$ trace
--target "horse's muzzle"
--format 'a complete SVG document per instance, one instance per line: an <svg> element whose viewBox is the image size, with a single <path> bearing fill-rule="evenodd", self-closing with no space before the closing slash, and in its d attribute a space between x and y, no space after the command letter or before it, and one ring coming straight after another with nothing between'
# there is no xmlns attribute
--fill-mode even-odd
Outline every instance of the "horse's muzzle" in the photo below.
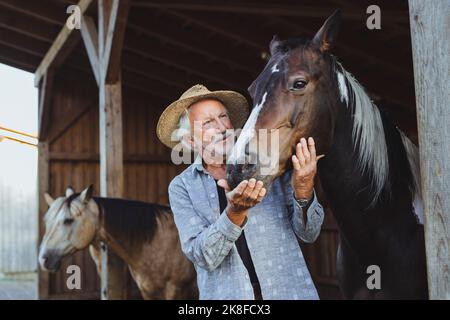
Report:
<svg viewBox="0 0 450 320"><path fill-rule="evenodd" d="M255 164L228 164L227 167L227 180L230 187L232 189L236 188L239 183L244 180L248 180L252 178L256 178L257 170L257 165Z"/></svg>
<svg viewBox="0 0 450 320"><path fill-rule="evenodd" d="M41 266L41 268L47 271L51 272L55 272L59 270L61 265L61 260L62 258L60 254L53 250L48 250L39 257L39 262Z"/></svg>

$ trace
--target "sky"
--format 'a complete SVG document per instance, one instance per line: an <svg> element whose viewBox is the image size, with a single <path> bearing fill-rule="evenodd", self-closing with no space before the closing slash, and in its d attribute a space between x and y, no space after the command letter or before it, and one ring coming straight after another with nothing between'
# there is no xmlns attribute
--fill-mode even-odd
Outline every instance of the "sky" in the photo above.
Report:
<svg viewBox="0 0 450 320"><path fill-rule="evenodd" d="M34 74L2 64L0 64L0 127L5 127L36 135L37 129L38 92L34 85ZM19 188L25 191L34 191L29 184L35 184L36 179L37 161L37 149L34 147L7 140L3 140L0 144L0 181L14 189ZM19 136L0 130L0 135L7 135L22 138Z"/></svg>
<svg viewBox="0 0 450 320"><path fill-rule="evenodd" d="M37 267L36 249L37 231L37 204L38 200L37 189L37 148L35 147L4 139L0 144L0 280L3 274L35 271ZM38 92L34 85L34 74L0 64L0 126L36 135L37 127ZM22 137L0 129L0 135L6 135L18 138Z"/></svg>

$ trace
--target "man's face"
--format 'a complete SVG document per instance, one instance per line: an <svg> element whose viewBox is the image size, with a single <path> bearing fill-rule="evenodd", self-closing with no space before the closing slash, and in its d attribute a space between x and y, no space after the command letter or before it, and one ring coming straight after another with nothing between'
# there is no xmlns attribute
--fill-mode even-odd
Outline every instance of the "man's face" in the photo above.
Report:
<svg viewBox="0 0 450 320"><path fill-rule="evenodd" d="M189 118L191 126L193 140L190 141L194 149L199 152L201 150L205 157L217 157L222 158L226 156L228 152L232 148L234 135L230 134L233 128L225 106L219 101L210 99L206 99L191 105L189 112Z"/></svg>

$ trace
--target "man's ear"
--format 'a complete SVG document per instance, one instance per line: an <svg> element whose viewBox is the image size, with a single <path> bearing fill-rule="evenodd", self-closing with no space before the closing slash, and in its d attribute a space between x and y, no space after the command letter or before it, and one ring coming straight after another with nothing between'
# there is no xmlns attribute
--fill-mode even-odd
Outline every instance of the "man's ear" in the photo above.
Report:
<svg viewBox="0 0 450 320"><path fill-rule="evenodd" d="M91 200L93 193L93 187L92 183L89 187L82 191L82 192L79 197L82 203L86 204Z"/></svg>
<svg viewBox="0 0 450 320"><path fill-rule="evenodd" d="M340 26L342 18L341 11L337 9L325 22L316 34L313 39L312 43L316 45L320 48L321 52L328 52L335 44L336 39Z"/></svg>
<svg viewBox="0 0 450 320"><path fill-rule="evenodd" d="M74 188L73 190L72 186L68 186L66 190L65 195L67 197L69 197L75 193Z"/></svg>
<svg viewBox="0 0 450 320"><path fill-rule="evenodd" d="M48 206L52 206L51 205L54 201L54 199L46 192L45 194L44 192L44 196L46 203L47 201Z"/></svg>

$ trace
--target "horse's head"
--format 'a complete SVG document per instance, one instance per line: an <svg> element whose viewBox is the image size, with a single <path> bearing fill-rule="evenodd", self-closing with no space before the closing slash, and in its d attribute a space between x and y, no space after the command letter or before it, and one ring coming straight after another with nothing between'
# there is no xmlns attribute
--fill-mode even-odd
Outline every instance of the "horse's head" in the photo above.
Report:
<svg viewBox="0 0 450 320"><path fill-rule="evenodd" d="M332 70L333 59L329 52L334 42L339 26L341 18L340 12L336 11L333 15L329 17L311 41L299 38L282 41L275 36L270 44L271 57L264 69L248 89L255 105L240 135L228 160L227 173L230 186L235 187L240 181L254 177L263 181L267 188L275 178L283 173L291 164L291 157L301 137L314 137L318 153L325 153L331 144L334 122L336 117L339 92ZM278 154L268 154L274 151Z"/></svg>
<svg viewBox="0 0 450 320"><path fill-rule="evenodd" d="M50 271L58 271L62 258L86 247L93 241L99 225L99 209L92 197L93 186L92 185L79 194L70 187L67 188L65 196L54 199L46 193L45 198L49 208L45 216L45 233L40 247L39 260L42 269Z"/></svg>

